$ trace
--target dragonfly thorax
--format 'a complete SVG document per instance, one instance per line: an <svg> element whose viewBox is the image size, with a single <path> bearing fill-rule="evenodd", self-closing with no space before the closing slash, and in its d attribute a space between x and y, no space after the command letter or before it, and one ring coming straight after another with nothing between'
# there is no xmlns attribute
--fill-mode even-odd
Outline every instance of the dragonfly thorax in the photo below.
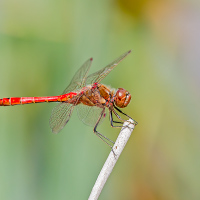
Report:
<svg viewBox="0 0 200 200"><path fill-rule="evenodd" d="M122 108L126 107L129 103L131 99L131 94L126 90L122 88L119 88L116 93L114 97L114 101L116 106L120 108Z"/></svg>

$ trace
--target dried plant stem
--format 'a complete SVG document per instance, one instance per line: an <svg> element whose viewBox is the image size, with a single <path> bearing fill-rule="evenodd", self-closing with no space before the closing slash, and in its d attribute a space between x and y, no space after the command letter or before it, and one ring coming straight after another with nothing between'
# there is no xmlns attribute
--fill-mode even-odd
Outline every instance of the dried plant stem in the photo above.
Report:
<svg viewBox="0 0 200 200"><path fill-rule="evenodd" d="M111 151L100 173L97 179L89 197L88 200L97 200L105 184L115 165L127 142L135 126L133 120L130 119L124 123L120 133L113 147L113 151Z"/></svg>

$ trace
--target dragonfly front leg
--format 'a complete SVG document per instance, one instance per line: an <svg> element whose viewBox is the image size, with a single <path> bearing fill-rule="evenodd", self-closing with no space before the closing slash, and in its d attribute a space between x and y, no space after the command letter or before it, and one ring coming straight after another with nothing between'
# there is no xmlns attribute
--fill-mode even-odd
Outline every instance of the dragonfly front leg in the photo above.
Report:
<svg viewBox="0 0 200 200"><path fill-rule="evenodd" d="M113 105L116 110L127 117L133 120L134 121L134 125L137 125L139 123L137 122L128 115L120 110L119 108L114 105ZM123 121L127 121L122 119L121 118L118 114L117 114L115 110L113 108L113 111L117 117L119 119Z"/></svg>
<svg viewBox="0 0 200 200"><path fill-rule="evenodd" d="M114 142L105 136L100 133L96 130L99 123L104 114L105 110L105 107L104 107L97 121L93 130L96 135L104 142L109 146L112 148L112 146L106 141L108 141L114 144Z"/></svg>
<svg viewBox="0 0 200 200"><path fill-rule="evenodd" d="M114 121L113 118L112 111L110 108L109 112L110 116L110 122L112 127L119 128L123 127L123 125L119 126L114 126L113 122L114 123L124 124L123 123L122 121ZM119 117L120 117L120 116L119 115Z"/></svg>

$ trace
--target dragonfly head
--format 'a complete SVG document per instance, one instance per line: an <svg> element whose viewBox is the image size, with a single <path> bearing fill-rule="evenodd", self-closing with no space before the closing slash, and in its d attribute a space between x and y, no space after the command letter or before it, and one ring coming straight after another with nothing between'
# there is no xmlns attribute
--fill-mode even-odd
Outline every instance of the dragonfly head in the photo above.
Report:
<svg viewBox="0 0 200 200"><path fill-rule="evenodd" d="M131 94L126 90L122 88L119 88L116 93L115 96L115 97L114 101L116 106L120 108L122 108L126 107L129 103L131 99Z"/></svg>

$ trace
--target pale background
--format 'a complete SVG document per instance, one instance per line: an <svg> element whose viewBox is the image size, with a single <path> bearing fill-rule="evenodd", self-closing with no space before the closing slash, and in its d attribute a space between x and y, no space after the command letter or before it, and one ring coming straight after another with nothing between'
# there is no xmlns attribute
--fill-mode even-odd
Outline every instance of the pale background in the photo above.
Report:
<svg viewBox="0 0 200 200"><path fill-rule="evenodd" d="M0 0L0 98L14 96L48 96L61 94L70 81L76 70L90 57L94 58L91 72L97 71L131 48L133 52L102 82L115 88L124 87L132 94L132 102L124 111L139 123L135 130L103 190L99 199L132 200L200 200L200 63L200 4L198 0L165 0L161 1L145 0L103 0L99 1L89 0L51 0L47 1L33 0ZM56 103L27 105L0 108L0 199L9 200L81 200L87 199L100 170L111 149L93 134L92 127L85 126L78 118L75 110L71 119L62 132L57 135L52 134L49 125L49 118L52 110ZM107 119L99 128L99 131L114 140L120 130L111 128Z"/></svg>

